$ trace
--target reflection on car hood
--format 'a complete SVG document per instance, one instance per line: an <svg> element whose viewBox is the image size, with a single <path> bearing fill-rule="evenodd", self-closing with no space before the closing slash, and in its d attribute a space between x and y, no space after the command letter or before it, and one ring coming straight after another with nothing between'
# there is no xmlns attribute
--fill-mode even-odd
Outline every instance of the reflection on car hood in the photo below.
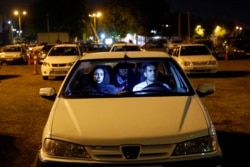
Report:
<svg viewBox="0 0 250 167"><path fill-rule="evenodd" d="M184 61L209 61L216 60L213 56L209 55L201 55L197 56L181 56L181 59Z"/></svg>
<svg viewBox="0 0 250 167"><path fill-rule="evenodd" d="M207 129L208 123L206 118L204 118L204 114L201 110L201 105L196 96L190 97L163 97L125 98L75 99L57 99L54 107L52 111L54 115L51 132L48 132L54 137L68 140L74 142L91 145L120 144L130 144L139 143L141 144L175 142L179 140L185 136L186 139L192 138L205 135L208 133Z"/></svg>
<svg viewBox="0 0 250 167"><path fill-rule="evenodd" d="M53 63L57 64L55 63L67 63L76 61L79 57L80 56L55 56L53 57L47 57L45 60L45 62L49 62L53 64Z"/></svg>

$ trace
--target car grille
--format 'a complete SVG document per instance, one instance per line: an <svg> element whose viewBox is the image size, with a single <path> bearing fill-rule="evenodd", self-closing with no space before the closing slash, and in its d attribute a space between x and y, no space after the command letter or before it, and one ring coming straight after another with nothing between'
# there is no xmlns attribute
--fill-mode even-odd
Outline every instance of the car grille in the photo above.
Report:
<svg viewBox="0 0 250 167"><path fill-rule="evenodd" d="M65 75L69 72L67 71L52 71L51 70L50 75L61 74Z"/></svg>
<svg viewBox="0 0 250 167"><path fill-rule="evenodd" d="M88 152L93 156L92 159L97 159L103 161L125 161L132 160L136 159L137 161L144 160L151 160L164 159L170 156L173 149L174 145L127 145L123 146L91 146L87 147Z"/></svg>
<svg viewBox="0 0 250 167"><path fill-rule="evenodd" d="M66 65L66 63L62 63L64 64L52 64L52 67L65 67Z"/></svg>
<svg viewBox="0 0 250 167"><path fill-rule="evenodd" d="M195 65L207 65L209 63L207 61L203 61L201 62L192 62L194 66Z"/></svg>

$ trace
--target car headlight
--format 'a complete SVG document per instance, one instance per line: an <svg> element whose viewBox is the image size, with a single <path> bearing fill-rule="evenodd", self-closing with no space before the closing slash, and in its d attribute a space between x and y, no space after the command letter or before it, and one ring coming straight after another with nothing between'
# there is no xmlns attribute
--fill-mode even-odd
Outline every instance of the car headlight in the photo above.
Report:
<svg viewBox="0 0 250 167"><path fill-rule="evenodd" d="M84 146L76 144L63 141L51 139L45 139L44 144L44 150L48 155L55 156L67 157L84 158L90 158L90 156L84 147Z"/></svg>
<svg viewBox="0 0 250 167"><path fill-rule="evenodd" d="M71 63L67 63L67 66L71 66L75 63L73 62L69 62Z"/></svg>
<svg viewBox="0 0 250 167"><path fill-rule="evenodd" d="M177 145L173 153L173 156L177 156L184 155L193 154L206 153L214 151L218 149L218 145L216 136L215 136L209 135L211 136L207 136L199 138L192 140L187 141L177 144Z"/></svg>
<svg viewBox="0 0 250 167"><path fill-rule="evenodd" d="M183 64L185 66L191 66L192 64L192 63L188 61L184 61Z"/></svg>
<svg viewBox="0 0 250 167"><path fill-rule="evenodd" d="M217 65L217 61L210 61L209 60L208 65Z"/></svg>
<svg viewBox="0 0 250 167"><path fill-rule="evenodd" d="M50 67L50 64L46 62L42 62L44 63L41 65L46 66Z"/></svg>

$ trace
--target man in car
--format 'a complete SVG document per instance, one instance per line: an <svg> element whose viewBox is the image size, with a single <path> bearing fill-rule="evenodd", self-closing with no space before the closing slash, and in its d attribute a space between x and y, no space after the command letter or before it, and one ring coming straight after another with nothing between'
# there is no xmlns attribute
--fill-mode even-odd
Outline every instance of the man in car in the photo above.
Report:
<svg viewBox="0 0 250 167"><path fill-rule="evenodd" d="M154 63L146 63L142 65L143 73L144 77L146 78L144 82L139 83L133 87L133 92L137 91L141 91L142 90L146 87L150 85L155 84L161 85L167 89L171 89L170 88L166 83L161 83L163 82L158 81L158 76L157 65Z"/></svg>

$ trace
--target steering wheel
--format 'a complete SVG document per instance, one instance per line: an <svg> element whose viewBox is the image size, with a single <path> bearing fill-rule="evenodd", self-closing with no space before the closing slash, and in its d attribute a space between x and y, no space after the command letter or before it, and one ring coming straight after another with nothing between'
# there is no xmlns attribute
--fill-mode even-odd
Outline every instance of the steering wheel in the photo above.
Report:
<svg viewBox="0 0 250 167"><path fill-rule="evenodd" d="M154 83L149 85L148 85L141 90L143 91L150 90L163 91L170 90L161 83Z"/></svg>

